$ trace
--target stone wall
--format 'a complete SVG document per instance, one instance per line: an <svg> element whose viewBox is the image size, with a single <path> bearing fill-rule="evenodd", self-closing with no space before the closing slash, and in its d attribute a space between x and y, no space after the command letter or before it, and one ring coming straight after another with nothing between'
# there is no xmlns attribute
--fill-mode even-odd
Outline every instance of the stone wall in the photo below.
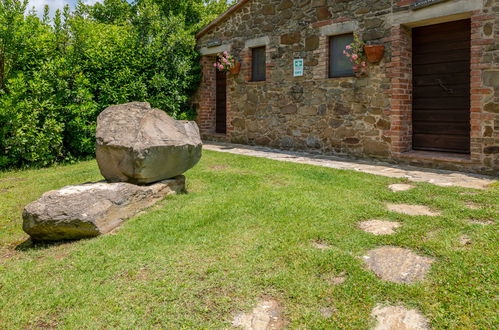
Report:
<svg viewBox="0 0 499 330"><path fill-rule="evenodd" d="M198 122L204 135L213 137L214 119L213 91L214 87L214 55L221 50L228 50L242 62L241 73L236 76L228 75L228 131L225 137L217 137L231 142L262 145L288 149L303 149L326 153L345 154L358 157L372 157L390 161L400 161L430 166L489 173L499 170L499 126L497 82L499 71L497 44L499 7L493 5L494 0L452 0L413 12L410 8L411 0L396 1L384 0L371 1L357 0L249 0L246 4L198 38L198 47L202 54L203 81L194 102L198 104ZM467 157L453 157L422 153L411 153L412 130L411 113L412 104L411 57L411 27L454 20L472 18L472 113L471 118L472 130L471 155ZM367 43L385 44L386 52L382 62L369 66L369 77L359 78L349 77L327 78L329 36L357 31ZM264 45L267 52L267 80L263 82L250 82L251 47ZM292 64L294 58L303 58L305 62L304 77L293 77ZM209 48L209 43L214 40L221 40L222 46Z"/></svg>

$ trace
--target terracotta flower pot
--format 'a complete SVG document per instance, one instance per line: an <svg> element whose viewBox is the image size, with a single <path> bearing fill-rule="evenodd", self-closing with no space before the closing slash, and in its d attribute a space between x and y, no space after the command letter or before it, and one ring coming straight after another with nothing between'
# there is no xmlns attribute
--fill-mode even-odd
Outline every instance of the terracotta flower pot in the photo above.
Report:
<svg viewBox="0 0 499 330"><path fill-rule="evenodd" d="M230 73L233 75L237 75L240 72L241 64L240 62L237 62L234 67L230 69Z"/></svg>
<svg viewBox="0 0 499 330"><path fill-rule="evenodd" d="M383 58L385 47L384 45L368 45L364 46L364 49L367 59L370 63L375 63L379 62Z"/></svg>

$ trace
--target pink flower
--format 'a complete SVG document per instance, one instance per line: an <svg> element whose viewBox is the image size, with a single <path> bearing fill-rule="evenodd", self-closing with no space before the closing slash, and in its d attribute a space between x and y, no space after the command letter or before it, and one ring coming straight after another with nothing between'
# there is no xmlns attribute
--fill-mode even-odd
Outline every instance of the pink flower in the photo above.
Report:
<svg viewBox="0 0 499 330"><path fill-rule="evenodd" d="M343 50L343 54L347 55L345 54L347 54L346 50Z"/></svg>
<svg viewBox="0 0 499 330"><path fill-rule="evenodd" d="M213 64L215 68L216 67L219 65L216 63Z"/></svg>
<svg viewBox="0 0 499 330"><path fill-rule="evenodd" d="M367 65L365 61L363 61L362 64L363 67L367 67L365 66Z"/></svg>
<svg viewBox="0 0 499 330"><path fill-rule="evenodd" d="M351 48L350 44L349 46L348 44L346 47L347 50L350 50Z"/></svg>
<svg viewBox="0 0 499 330"><path fill-rule="evenodd" d="M352 59L356 60L357 58L358 60L358 55L357 54L353 54L352 57Z"/></svg>
<svg viewBox="0 0 499 330"><path fill-rule="evenodd" d="M226 57L228 55L228 51L224 51L223 53Z"/></svg>
<svg viewBox="0 0 499 330"><path fill-rule="evenodd" d="M221 63L218 68L221 70L225 69L224 68L224 67Z"/></svg>

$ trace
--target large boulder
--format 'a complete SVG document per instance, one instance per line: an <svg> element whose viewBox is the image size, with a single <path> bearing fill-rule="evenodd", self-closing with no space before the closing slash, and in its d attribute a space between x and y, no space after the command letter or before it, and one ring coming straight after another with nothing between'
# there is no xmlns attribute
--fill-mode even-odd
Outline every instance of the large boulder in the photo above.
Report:
<svg viewBox="0 0 499 330"><path fill-rule="evenodd" d="M126 183L110 183L104 182L90 183L66 187L44 193L41 198L26 206L23 213L23 229L34 241L49 241L78 239L92 237L107 233L118 226L126 219L131 217L143 209L152 205L167 195L185 191L185 176L178 177L149 185L142 186Z"/></svg>
<svg viewBox="0 0 499 330"><path fill-rule="evenodd" d="M194 121L176 121L163 111L151 108L149 103L134 102L108 107L98 116L96 136L96 157L102 175L110 182L127 182L137 184L146 184L174 177L183 173L197 164L201 157L202 145L198 127Z"/></svg>

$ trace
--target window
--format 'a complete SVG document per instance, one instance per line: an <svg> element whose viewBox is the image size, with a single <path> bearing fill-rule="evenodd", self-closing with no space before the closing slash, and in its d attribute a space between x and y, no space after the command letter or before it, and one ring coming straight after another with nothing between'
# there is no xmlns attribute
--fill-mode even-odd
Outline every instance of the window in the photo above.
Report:
<svg viewBox="0 0 499 330"><path fill-rule="evenodd" d="M265 47L258 47L256 48L252 48L252 81L265 81L266 79L266 58Z"/></svg>
<svg viewBox="0 0 499 330"><path fill-rule="evenodd" d="M334 77L349 76L353 75L353 71L351 62L348 59L343 53L345 47L353 42L353 34L344 34L330 37L329 54L329 77Z"/></svg>

